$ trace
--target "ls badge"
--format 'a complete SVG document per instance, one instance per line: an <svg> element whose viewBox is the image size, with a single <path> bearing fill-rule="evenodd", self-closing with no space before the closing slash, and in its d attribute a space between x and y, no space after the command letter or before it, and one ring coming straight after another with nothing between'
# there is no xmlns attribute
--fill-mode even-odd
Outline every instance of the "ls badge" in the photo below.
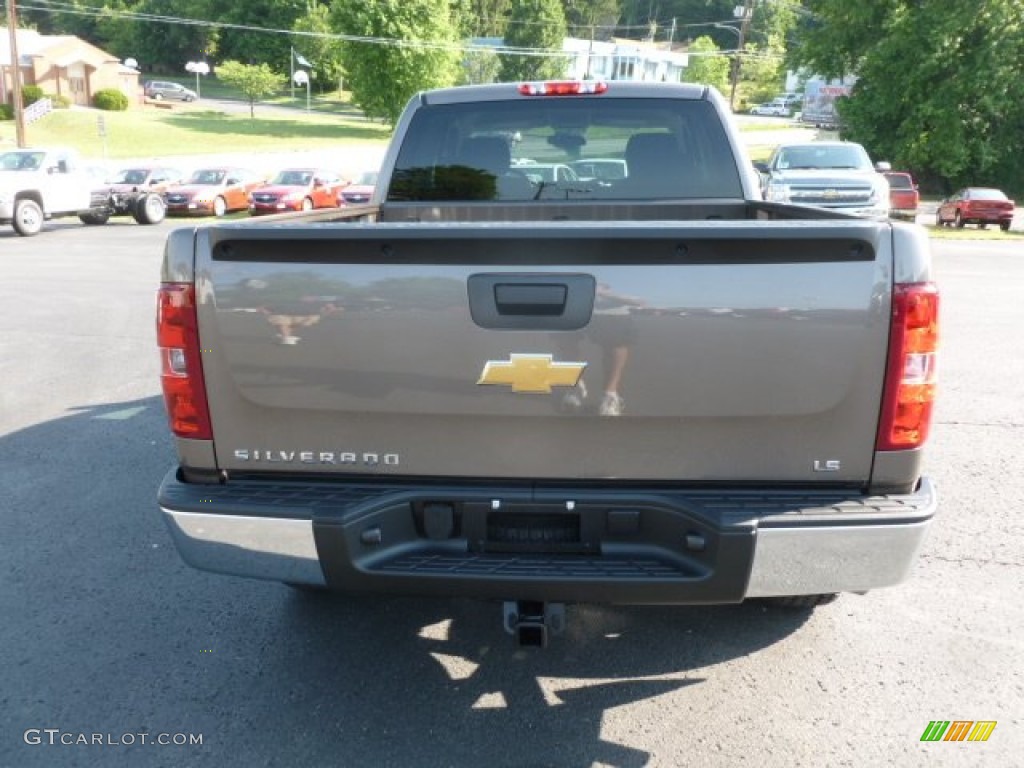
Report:
<svg viewBox="0 0 1024 768"><path fill-rule="evenodd" d="M508 361L487 361L477 383L481 385L510 385L514 393L549 394L553 387L575 387L588 364L584 362L554 362L551 354L518 354L512 353Z"/></svg>

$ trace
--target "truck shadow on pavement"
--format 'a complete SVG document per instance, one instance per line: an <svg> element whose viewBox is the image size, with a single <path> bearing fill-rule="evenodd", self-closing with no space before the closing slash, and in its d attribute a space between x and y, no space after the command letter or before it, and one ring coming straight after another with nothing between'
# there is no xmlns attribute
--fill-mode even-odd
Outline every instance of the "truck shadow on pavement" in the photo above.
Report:
<svg viewBox="0 0 1024 768"><path fill-rule="evenodd" d="M7 536L0 554L0 644L9 654L2 701L12 728L0 750L0 765L53 765L59 747L23 745L20 732L34 726L107 733L178 731L205 734L201 747L118 747L134 765L577 766L643 766L656 756L623 742L670 743L683 728L691 745L715 727L702 721L700 697L681 707L679 697L716 674L709 668L756 653L797 631L811 616L754 603L719 607L660 607L568 606L566 631L544 649L518 648L502 628L500 604L484 601L304 594L282 585L197 572L180 562L156 504L156 487L174 461L160 397L78 408L69 415L0 436ZM109 749L75 752L82 765L108 765ZM616 717L614 735L603 734L609 711L628 707L628 714Z"/></svg>
<svg viewBox="0 0 1024 768"><path fill-rule="evenodd" d="M339 687L360 692L366 727L384 727L392 765L414 764L418 751L428 748L432 759L423 764L511 766L645 766L655 756L601 735L606 713L703 684L710 666L752 654L792 633L808 619L810 612L786 612L756 604L720 607L640 607L569 605L566 634L555 637L546 649L518 648L501 627L499 603L467 600L427 600L296 594L289 601L280 626L304 637L302 658L280 658L281 666L309 682L312 710L327 710ZM678 711L668 718L644 719L663 706L653 702L638 709L630 728L639 735L663 732L666 739L676 726L712 735L716 728ZM402 712L415 711L415 730L402 726ZM400 701L392 700L391 686L402 692ZM393 681L381 688L381 678Z"/></svg>

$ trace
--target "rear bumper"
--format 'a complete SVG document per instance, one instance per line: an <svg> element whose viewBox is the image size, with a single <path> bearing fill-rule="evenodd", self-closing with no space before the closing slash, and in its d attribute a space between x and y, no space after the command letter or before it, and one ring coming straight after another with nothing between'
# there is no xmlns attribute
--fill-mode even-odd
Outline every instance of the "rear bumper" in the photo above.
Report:
<svg viewBox="0 0 1024 768"><path fill-rule="evenodd" d="M430 486L253 481L216 486L184 484L171 472L160 487L160 505L179 552L187 563L202 570L359 592L631 604L735 603L747 598L867 590L897 584L908 577L936 508L935 493L926 478L913 494L869 497L832 492L715 492L656 489L589 488L572 492L558 488Z"/></svg>

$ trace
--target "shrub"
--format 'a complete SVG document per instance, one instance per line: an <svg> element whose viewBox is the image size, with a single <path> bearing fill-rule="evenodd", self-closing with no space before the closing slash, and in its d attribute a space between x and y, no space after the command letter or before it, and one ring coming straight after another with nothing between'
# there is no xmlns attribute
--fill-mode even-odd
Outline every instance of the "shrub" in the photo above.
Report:
<svg viewBox="0 0 1024 768"><path fill-rule="evenodd" d="M39 86L28 84L22 86L21 90L22 96L22 104L26 107L34 103L44 97L43 90Z"/></svg>
<svg viewBox="0 0 1024 768"><path fill-rule="evenodd" d="M48 94L47 97L51 100L53 108L58 109L65 109L71 107L71 99L67 96L63 94Z"/></svg>
<svg viewBox="0 0 1024 768"><path fill-rule="evenodd" d="M12 105L8 103L0 103L0 120L13 120L14 116L14 111Z"/></svg>
<svg viewBox="0 0 1024 768"><path fill-rule="evenodd" d="M103 89L95 93L93 99L95 107L102 110L111 111L124 111L128 108L129 102L128 98L122 91L115 89Z"/></svg>

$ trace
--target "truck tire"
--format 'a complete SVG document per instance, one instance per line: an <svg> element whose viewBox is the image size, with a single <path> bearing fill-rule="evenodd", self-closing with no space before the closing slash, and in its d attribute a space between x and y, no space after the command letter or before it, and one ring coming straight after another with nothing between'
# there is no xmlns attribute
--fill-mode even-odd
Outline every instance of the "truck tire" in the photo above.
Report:
<svg viewBox="0 0 1024 768"><path fill-rule="evenodd" d="M216 197L213 202L213 212L215 217L223 217L227 210L227 205L225 199L222 197Z"/></svg>
<svg viewBox="0 0 1024 768"><path fill-rule="evenodd" d="M963 219L960 210L955 213L954 223L955 227L959 229L963 229L966 223Z"/></svg>
<svg viewBox="0 0 1024 768"><path fill-rule="evenodd" d="M16 202L12 224L15 231L20 235L25 237L37 235L42 228L44 217L42 209L36 201L29 198L24 198Z"/></svg>
<svg viewBox="0 0 1024 768"><path fill-rule="evenodd" d="M84 224L92 226L104 225L109 220L110 214L104 211L93 211L79 214L80 221Z"/></svg>
<svg viewBox="0 0 1024 768"><path fill-rule="evenodd" d="M143 225L154 225L163 221L166 216L166 206L161 196L153 193L149 193L142 196L137 202L132 215L137 223Z"/></svg>
<svg viewBox="0 0 1024 768"><path fill-rule="evenodd" d="M314 206L313 201L309 198L304 198L301 205L301 211L308 211L312 210Z"/></svg>
<svg viewBox="0 0 1024 768"><path fill-rule="evenodd" d="M1012 223L1008 221L1004 221L999 224L1001 230L1005 232L1005 231L1009 231L1011 224Z"/></svg>

